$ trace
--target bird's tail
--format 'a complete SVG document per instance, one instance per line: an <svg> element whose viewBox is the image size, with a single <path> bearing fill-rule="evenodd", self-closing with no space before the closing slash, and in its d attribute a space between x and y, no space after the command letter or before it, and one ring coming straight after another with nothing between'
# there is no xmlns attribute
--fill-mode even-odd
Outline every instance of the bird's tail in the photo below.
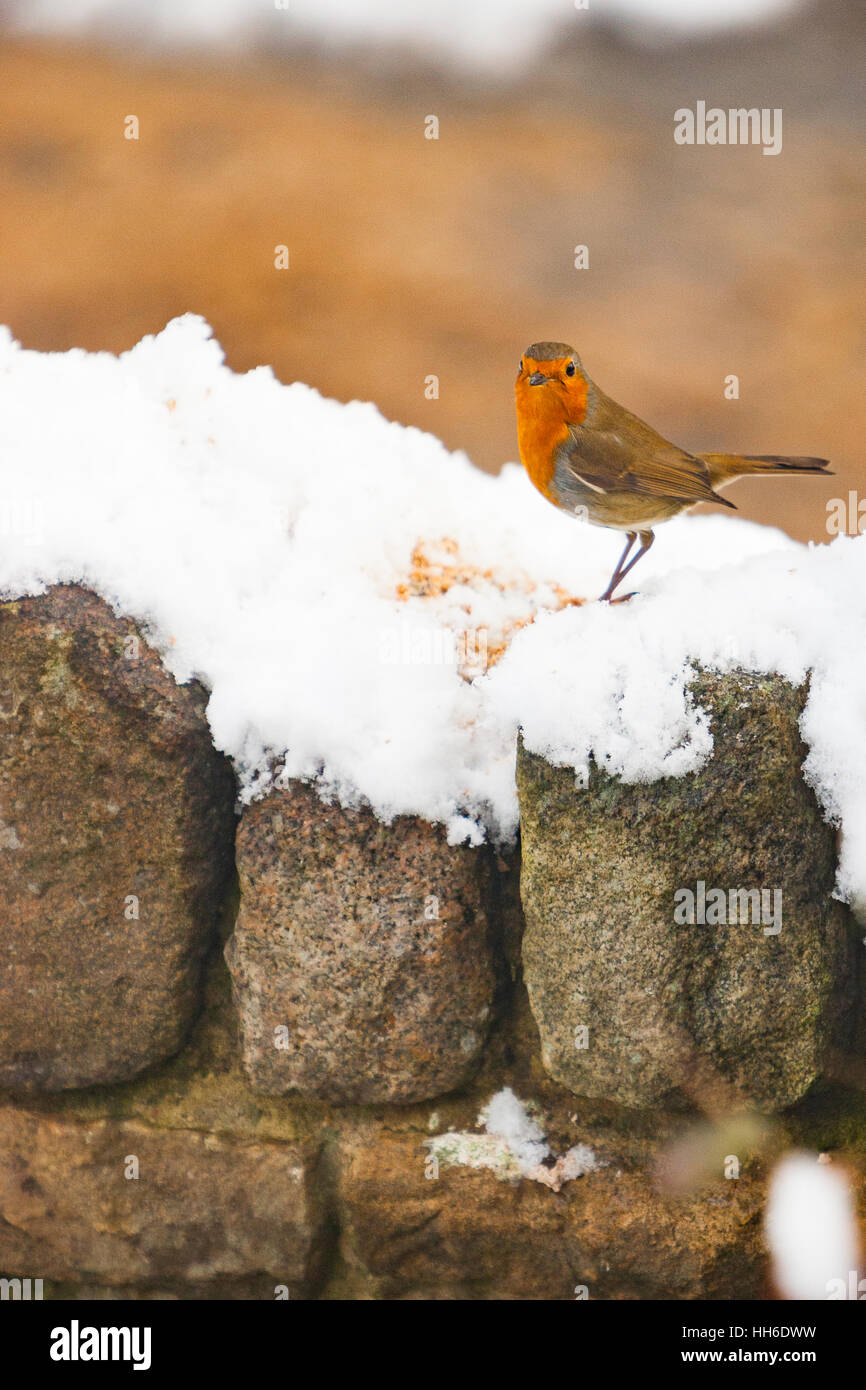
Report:
<svg viewBox="0 0 866 1390"><path fill-rule="evenodd" d="M697 455L707 466L713 488L725 485L745 476L762 474L815 473L832 476L828 468L829 460L808 456L777 456L713 454Z"/></svg>

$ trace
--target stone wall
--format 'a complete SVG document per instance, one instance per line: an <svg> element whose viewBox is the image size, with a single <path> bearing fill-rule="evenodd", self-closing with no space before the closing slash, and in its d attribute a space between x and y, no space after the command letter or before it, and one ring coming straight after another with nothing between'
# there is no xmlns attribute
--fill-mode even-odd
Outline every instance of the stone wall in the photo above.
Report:
<svg viewBox="0 0 866 1390"><path fill-rule="evenodd" d="M861 931L832 893L836 844L801 776L800 692L769 676L702 676L697 696L711 715L716 752L702 772L643 786L624 786L597 770L586 790L569 773L519 749L522 850L503 859L490 848L449 847L440 828L405 818L385 827L368 813L325 804L302 783L273 793L236 816L234 775L210 743L202 688L176 685L135 627L82 588L57 587L41 597L0 605L0 1113L0 1275L45 1279L49 1297L390 1299L757 1298L770 1292L760 1222L768 1167L791 1144L824 1149L865 1193ZM506 1086L534 1107L552 1154L531 1176L493 1160L498 1144L478 1130L479 1111ZM712 921L711 889L744 890L765 914L750 922ZM594 1156L582 1176L553 1160L579 1146Z"/></svg>

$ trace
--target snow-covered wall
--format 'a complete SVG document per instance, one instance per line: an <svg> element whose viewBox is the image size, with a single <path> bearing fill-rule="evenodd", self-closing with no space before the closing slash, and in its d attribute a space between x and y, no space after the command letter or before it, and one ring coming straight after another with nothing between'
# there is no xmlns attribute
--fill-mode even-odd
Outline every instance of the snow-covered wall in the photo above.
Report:
<svg viewBox="0 0 866 1390"><path fill-rule="evenodd" d="M328 402L309 386L228 371L205 323L187 317L125 354L37 354L0 340L0 1172L0 1271L16 1276L38 1268L65 1295L221 1297L346 1293L333 1258L335 1231L363 1296L575 1297L576 1282L592 1297L760 1297L760 1211L767 1169L755 1136L782 1109L785 1142L815 1143L815 1121L797 1115L815 1084L857 1073L862 1040L861 929L833 895L836 815L845 829L839 889L855 900L862 891L863 540L810 548L732 518L685 519L660 529L636 598L612 608L588 601L605 583L619 539L556 514L512 464L492 479L427 435L385 421L371 404ZM709 1185L684 1194L671 1112L685 1100L713 1115L763 1114L751 1137L722 1125L705 1140ZM795 1224L791 1184L775 1191L768 1228L781 1292L800 1292L801 1250L817 1249L814 1230ZM839 1240L821 1249L809 1296L848 1280L857 1238L838 1202ZM756 892L760 917L710 919L704 897ZM121 1155L139 1155L149 1180L104 1207ZM830 1137L850 1132L835 1101L821 1113ZM681 894L701 899L698 922L675 916ZM657 1180L674 1165L681 1186L669 1201Z"/></svg>
<svg viewBox="0 0 866 1390"><path fill-rule="evenodd" d="M513 463L491 478L426 434L384 420L372 404L329 401L301 382L283 386L266 367L240 376L228 369L206 323L187 315L122 355L23 351L5 329L0 339L1 595L12 599L61 582L82 582L145 627L177 681L198 676L210 693L207 714L215 746L233 759L245 800L279 780L310 777L347 807L368 804L383 821L405 813L446 825L451 841L512 840L518 820L514 773L517 730L527 747L586 776L591 758L626 781L644 781L700 768L712 750L712 730L687 691L695 668L776 672L794 684L812 682L801 728L809 751L805 771L826 813L844 829L838 891L850 900L866 893L866 747L861 736L866 674L857 639L866 619L866 539L839 538L828 546L806 548L775 532L723 516L679 519L659 529L657 544L640 568L640 597L625 605L571 604L601 592L619 549L618 535L573 521L547 505Z"/></svg>

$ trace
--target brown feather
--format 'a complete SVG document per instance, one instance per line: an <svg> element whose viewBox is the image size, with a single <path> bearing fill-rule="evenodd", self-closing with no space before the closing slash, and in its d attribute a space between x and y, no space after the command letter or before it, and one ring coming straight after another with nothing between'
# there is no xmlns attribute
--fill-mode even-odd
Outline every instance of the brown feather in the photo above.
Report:
<svg viewBox="0 0 866 1390"><path fill-rule="evenodd" d="M674 445L644 422L593 386L590 396L590 408L584 426L570 425L568 441L561 447L569 467L590 485L606 492L628 492L653 497L664 497L692 504L701 501L726 501L715 495L706 462Z"/></svg>
<svg viewBox="0 0 866 1390"><path fill-rule="evenodd" d="M810 456L799 456L703 454L698 455L707 465L713 486L724 486L741 477L764 474L768 475L790 473L814 473L833 476L828 466L828 460Z"/></svg>

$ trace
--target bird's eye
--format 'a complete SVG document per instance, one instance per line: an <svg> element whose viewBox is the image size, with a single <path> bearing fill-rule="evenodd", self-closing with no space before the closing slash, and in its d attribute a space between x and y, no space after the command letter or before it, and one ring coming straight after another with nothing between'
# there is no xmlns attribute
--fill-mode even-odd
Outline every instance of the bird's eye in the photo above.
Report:
<svg viewBox="0 0 866 1390"><path fill-rule="evenodd" d="M576 369L574 361L569 361L565 369L566 375L569 377L574 377Z"/></svg>
<svg viewBox="0 0 866 1390"><path fill-rule="evenodd" d="M524 368L524 365L522 357L520 360L519 367L519 371L522 372Z"/></svg>

